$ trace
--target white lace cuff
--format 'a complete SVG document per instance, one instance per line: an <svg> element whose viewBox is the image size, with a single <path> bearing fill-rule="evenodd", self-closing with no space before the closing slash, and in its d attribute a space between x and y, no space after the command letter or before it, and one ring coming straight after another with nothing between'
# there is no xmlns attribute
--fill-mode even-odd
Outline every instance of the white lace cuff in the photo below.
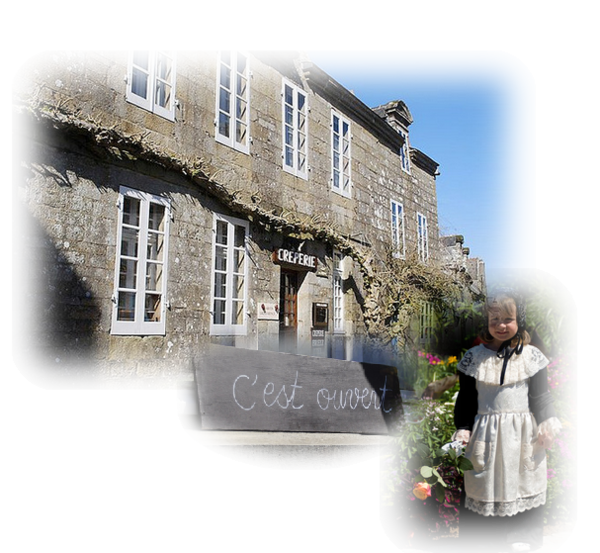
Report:
<svg viewBox="0 0 600 553"><path fill-rule="evenodd" d="M470 441L471 431L470 431L466 429L458 429L453 435L451 439L454 443L454 441L458 441L463 443L467 443Z"/></svg>
<svg viewBox="0 0 600 553"><path fill-rule="evenodd" d="M557 417L551 417L538 425L538 436L544 434L553 439L557 437L560 432L562 428L562 425Z"/></svg>

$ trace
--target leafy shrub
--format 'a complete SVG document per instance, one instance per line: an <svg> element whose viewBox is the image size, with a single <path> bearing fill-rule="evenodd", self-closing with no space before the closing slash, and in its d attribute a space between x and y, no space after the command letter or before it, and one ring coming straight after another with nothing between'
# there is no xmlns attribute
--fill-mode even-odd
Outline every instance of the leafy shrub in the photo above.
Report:
<svg viewBox="0 0 600 553"><path fill-rule="evenodd" d="M395 492L392 505L379 511L379 521L383 530L391 542L402 547L407 546L418 546L426 543L433 537L445 534L449 528L458 526L459 508L463 477L455 466L441 466L436 469L439 475L444 481L447 487L438 486L444 496L441 501L437 496L439 492L433 493L423 501L414 495L415 481L421 474L420 470L409 471L403 474L398 471L390 471L390 475L396 473L392 479Z"/></svg>
<svg viewBox="0 0 600 553"><path fill-rule="evenodd" d="M429 384L437 380L456 374L456 370L458 359L454 356L448 358L444 360L437 356L427 352L417 351L417 378L414 384L415 393L420 396L427 386ZM454 386L451 392L449 391L442 397L447 400L450 400L453 394L458 390L458 386Z"/></svg>
<svg viewBox="0 0 600 553"><path fill-rule="evenodd" d="M575 297L569 288L558 276L538 268L536 278L536 292L533 298L527 302L527 322L530 328L536 328L544 343L549 349L551 355L556 355L562 351L568 351L572 349L577 349L579 342L579 311Z"/></svg>
<svg viewBox="0 0 600 553"><path fill-rule="evenodd" d="M444 446L450 442L455 431L454 420L454 406L458 390L457 384L436 400L416 398L405 403L405 421L384 461L384 477L386 485L383 491L384 504L393 509L398 522L410 528L411 535L427 538L448 536L459 520L459 502L463 484L463 470L469 470L469 462L461 455L462 451ZM575 476L572 469L575 448L574 375L565 358L551 363L548 368L549 387L553 396L558 417L564 426L552 449L547 451L548 481L547 500L544 513L546 524L559 525L573 521L575 516ZM435 355L419 352L419 386L415 386L419 395L429 382L455 373L457 360L454 356L445 360Z"/></svg>
<svg viewBox="0 0 600 553"><path fill-rule="evenodd" d="M399 546L423 544L427 539L446 533L450 528L458 525L459 508L463 479L459 463L465 459L451 450L447 453L440 450L442 446L449 442L454 432L454 405L435 400L419 400L414 406L409 421L395 438L391 454L379 457L379 520L382 528L390 541ZM415 496L414 489L419 480L433 487L433 493L423 501Z"/></svg>
<svg viewBox="0 0 600 553"><path fill-rule="evenodd" d="M455 429L453 421L453 415L454 403L441 400L418 400L407 406L408 416L405 420L405 427L401 435L397 438L399 450L409 459L418 453L423 459L450 441Z"/></svg>
<svg viewBox="0 0 600 553"><path fill-rule="evenodd" d="M573 469L575 462L576 432L575 391L575 375L567 358L561 358L550 363L548 367L548 377L549 385L558 417L563 425L563 429L555 441L553 447L547 451L548 480L547 499L545 510L545 522L549 525L559 525L571 523L575 520L576 512L576 475Z"/></svg>

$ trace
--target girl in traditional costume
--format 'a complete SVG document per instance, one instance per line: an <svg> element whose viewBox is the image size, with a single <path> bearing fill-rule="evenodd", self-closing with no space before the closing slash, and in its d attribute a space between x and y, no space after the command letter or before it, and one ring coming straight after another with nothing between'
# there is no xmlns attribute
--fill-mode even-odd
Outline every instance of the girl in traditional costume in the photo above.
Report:
<svg viewBox="0 0 600 553"><path fill-rule="evenodd" d="M488 326L481 336L482 343L468 350L458 365L460 388L455 407L456 439L466 444L465 456L472 462L474 468L464 473L464 495L459 528L460 540L467 548L470 544L479 551L526 551L538 549L542 545L543 509L546 500L547 474L545 449L550 447L561 426L557 418L548 388L547 366L549 362L539 349L530 344L530 337L525 328L525 310L516 293L501 293L486 303Z"/></svg>

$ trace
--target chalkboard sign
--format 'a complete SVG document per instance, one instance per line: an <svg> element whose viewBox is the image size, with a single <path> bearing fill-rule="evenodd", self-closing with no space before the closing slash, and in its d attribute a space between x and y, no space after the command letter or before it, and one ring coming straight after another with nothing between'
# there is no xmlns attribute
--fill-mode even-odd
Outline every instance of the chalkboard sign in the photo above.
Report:
<svg viewBox="0 0 600 553"><path fill-rule="evenodd" d="M342 432L372 434L388 434L397 424L403 411L396 368L390 366L264 351L250 350L225 346L209 345L193 362L202 428L216 430L246 430L320 432Z"/></svg>

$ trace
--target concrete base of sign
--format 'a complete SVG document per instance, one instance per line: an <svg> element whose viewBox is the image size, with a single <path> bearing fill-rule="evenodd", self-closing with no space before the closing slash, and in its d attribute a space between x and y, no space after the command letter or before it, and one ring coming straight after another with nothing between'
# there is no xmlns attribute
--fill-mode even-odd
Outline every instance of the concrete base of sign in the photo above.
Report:
<svg viewBox="0 0 600 553"><path fill-rule="evenodd" d="M391 437L387 436L352 434L337 434L282 432L228 432L184 430L188 438L214 455L233 462L265 469L303 471L316 471L346 468L363 463L367 463L376 460L385 449Z"/></svg>

